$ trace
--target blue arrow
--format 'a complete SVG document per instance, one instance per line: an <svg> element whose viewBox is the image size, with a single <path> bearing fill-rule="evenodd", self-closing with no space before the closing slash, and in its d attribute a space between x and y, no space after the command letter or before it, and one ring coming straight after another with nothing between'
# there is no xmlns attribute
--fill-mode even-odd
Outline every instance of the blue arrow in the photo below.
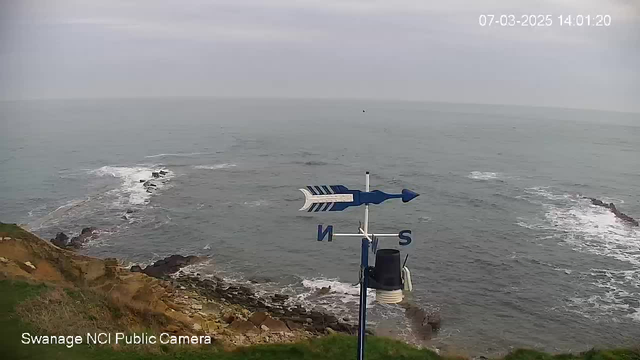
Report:
<svg viewBox="0 0 640 360"><path fill-rule="evenodd" d="M305 205L299 210L316 211L341 211L349 207L358 206L365 204L379 204L389 199L400 198L405 203L410 201L420 195L410 190L404 188L400 194L390 194L377 190L366 192L358 190L351 190L342 185L334 185L328 186L324 185L322 186L308 186L307 189L300 189L305 195ZM345 197L335 195L351 195Z"/></svg>

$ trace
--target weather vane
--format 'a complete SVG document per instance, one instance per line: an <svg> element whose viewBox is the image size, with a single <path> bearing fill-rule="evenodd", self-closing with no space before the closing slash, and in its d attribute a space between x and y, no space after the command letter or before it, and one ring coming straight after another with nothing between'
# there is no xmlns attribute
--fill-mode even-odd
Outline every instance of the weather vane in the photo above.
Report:
<svg viewBox="0 0 640 360"><path fill-rule="evenodd" d="M305 202L300 211L314 212L337 211L342 211L350 207L365 205L364 221L359 224L358 233L334 233L332 224L323 229L323 225L318 225L317 241L322 241L327 237L329 242L333 241L333 237L362 237L361 248L359 322L357 360L364 360L364 348L366 317L366 300L368 287L376 289L376 300L385 303L397 303L403 300L403 289L411 291L410 271L405 267L400 265L400 255L398 250L392 249L378 249L378 238L395 237L400 238L399 245L405 246L411 243L411 230L402 230L395 234L375 233L369 232L369 204L380 204L389 199L400 198L405 204L420 195L404 188L399 194L389 194L378 190L370 191L369 171L365 174L365 191L351 190L342 185L332 185L310 186L300 189L305 196ZM376 257L376 267L368 266L368 253L370 245Z"/></svg>

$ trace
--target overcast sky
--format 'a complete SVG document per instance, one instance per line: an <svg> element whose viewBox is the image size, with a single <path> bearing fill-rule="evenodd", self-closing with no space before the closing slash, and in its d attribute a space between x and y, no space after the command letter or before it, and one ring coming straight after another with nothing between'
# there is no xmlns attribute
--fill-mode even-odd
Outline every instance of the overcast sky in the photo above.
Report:
<svg viewBox="0 0 640 360"><path fill-rule="evenodd" d="M213 0L0 0L0 99L189 96L366 98L590 108L640 112L640 0ZM552 14L554 25L545 28L517 27L480 27L478 20L480 14ZM561 27L557 15L611 15L610 27Z"/></svg>

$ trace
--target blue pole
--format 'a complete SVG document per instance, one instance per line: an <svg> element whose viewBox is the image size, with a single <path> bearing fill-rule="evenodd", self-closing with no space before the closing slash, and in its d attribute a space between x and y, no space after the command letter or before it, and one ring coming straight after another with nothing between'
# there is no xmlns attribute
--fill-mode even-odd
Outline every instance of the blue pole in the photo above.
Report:
<svg viewBox="0 0 640 360"><path fill-rule="evenodd" d="M366 272L368 266L368 262L369 240L366 238L362 238L361 255L361 268L362 278L360 284L360 293L359 316L358 346L357 352L358 360L364 360L364 355L365 330L366 324L366 316L367 296L368 278Z"/></svg>

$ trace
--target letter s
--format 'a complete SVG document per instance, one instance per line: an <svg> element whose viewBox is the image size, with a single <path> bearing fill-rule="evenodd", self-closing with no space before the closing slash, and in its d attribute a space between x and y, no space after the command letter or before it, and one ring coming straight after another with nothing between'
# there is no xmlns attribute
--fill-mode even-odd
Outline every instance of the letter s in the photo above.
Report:
<svg viewBox="0 0 640 360"><path fill-rule="evenodd" d="M403 230L399 232L398 237L402 240L400 241L399 240L399 245L404 246L409 245L412 241L410 234L411 236L411 230ZM403 240L405 240L403 243L402 239Z"/></svg>
<svg viewBox="0 0 640 360"><path fill-rule="evenodd" d="M29 340L30 334L28 333L22 333L22 338L21 343L24 344L29 344L30 342L30 338Z"/></svg>

